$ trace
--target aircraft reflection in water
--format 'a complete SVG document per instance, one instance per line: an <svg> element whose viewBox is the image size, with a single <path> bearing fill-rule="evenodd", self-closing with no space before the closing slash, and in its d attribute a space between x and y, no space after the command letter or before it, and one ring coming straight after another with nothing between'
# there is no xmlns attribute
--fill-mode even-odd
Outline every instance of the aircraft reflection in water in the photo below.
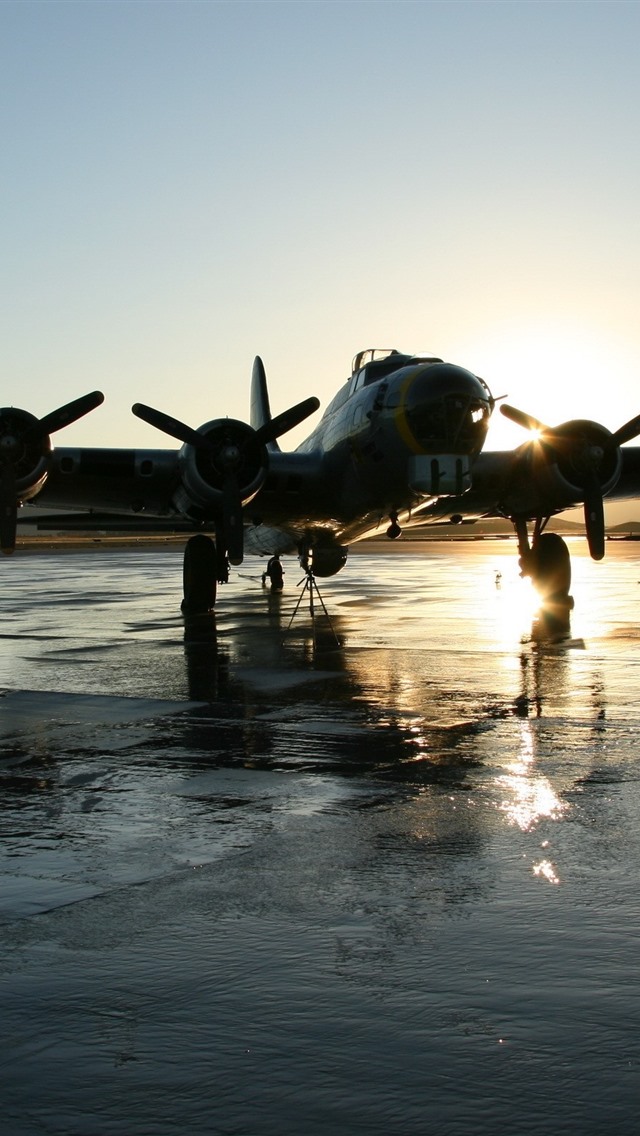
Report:
<svg viewBox="0 0 640 1136"><path fill-rule="evenodd" d="M234 627L217 628L213 613L186 620L182 652L170 651L159 622L153 624L156 646L152 655L145 653L145 624L136 623L134 644L125 636L98 647L94 625L88 647L58 648L49 640L36 647L49 662L44 682L54 667L58 683L89 684L86 695L74 694L68 711L64 693L44 692L39 710L32 696L25 714L11 714L12 692L7 690L4 725L11 728L1 747L15 767L2 773L6 787L11 777L30 808L37 801L48 813L41 835L68 820L68 776L90 793L92 763L97 763L96 785L127 783L141 763L152 783L166 771L181 770L187 781L197 771L231 770L319 774L321 787L329 776L402 788L403 840L410 846L429 837L432 850L469 851L484 840L480 813L467 818L463 810L451 817L438 806L439 792L470 791L479 769L477 750L485 731L512 713L499 699L443 690L439 684L421 682L417 656L400 651L313 651L310 629L301 622L281 647L289 611L282 611L269 630L252 615L234 618ZM188 696L198 704L154 718L154 703L162 692L167 697ZM113 707L105 711L101 694L91 719L92 693L109 685ZM339 637L347 636L354 619L333 616ZM103 813L112 828L119 801L115 793ZM218 780L211 785L212 807L222 790ZM52 799L65 796L64 809L52 810ZM129 705L137 711L138 719L127 728ZM437 793L434 800L421 794L430 787ZM77 709L84 696L87 703L85 715ZM146 690L147 710L137 705ZM262 794L270 795L268 784L260 782ZM314 800L312 784L304 792Z"/></svg>
<svg viewBox="0 0 640 1136"><path fill-rule="evenodd" d="M495 401L486 383L472 372L432 356L412 356L393 350L366 350L356 355L349 380L342 386L307 439L293 452L282 452L277 439L318 409L318 399L307 398L274 418L271 413L263 364L257 357L253 369L250 424L231 419L213 419L196 429L144 404L134 404L133 413L183 444L179 451L51 448L50 435L99 405L103 396L96 391L39 419L22 410L0 409L0 543L5 552L14 551L18 509L24 502L63 512L37 522L41 529L193 533L185 548L183 609L190 613L213 609L217 582L227 582L229 566L242 563L245 548L259 554L294 553L313 577L333 576L345 565L349 544L383 531L393 541L405 527L444 520L461 523L489 517L509 518L517 535L522 573L532 578L559 632L566 629L572 607L569 548L558 535L543 531L551 516L582 503L590 554L596 561L604 555L603 497L622 498L640 495L640 448L620 448L640 432L640 415L612 433L598 423L578 419L550 428L532 416L503 403L501 412L538 436L511 452L489 453L482 451Z"/></svg>
<svg viewBox="0 0 640 1136"><path fill-rule="evenodd" d="M576 784L587 780L604 753L605 692L596 680L584 694L577 691L572 661L581 644L547 649L533 638L520 649L520 678L509 696L503 688L490 689L484 653L466 659L464 685L452 686L455 661L439 666L429 649L378 648L313 651L310 626L298 625L295 637L285 642L284 659L295 656L296 668L283 673L283 658L261 659L259 673L252 670L244 681L223 640L217 641L213 614L186 621L185 652L191 698L216 702L211 710L216 726L200 711L189 728L188 747L193 751L205 750L213 728L215 742L214 763L237 764L256 769L300 769L402 787L403 798L395 804L393 832L385 826L379 837L406 856L442 853L468 855L478 853L492 833L485 806L492 802L496 812L523 834L569 817ZM552 884L560 883L563 866L545 841L532 859L530 870ZM351 620L339 613L331 615L340 642L350 642ZM569 705L576 705L576 718L564 727L559 763L558 725ZM286 678L306 672L306 680L290 686ZM478 891L475 878L468 886Z"/></svg>
<svg viewBox="0 0 640 1136"><path fill-rule="evenodd" d="M244 725L251 732L250 759L256 760L255 732L288 717L287 709L294 704L294 719L304 722L304 764L326 769L326 763L344 772L367 773L419 782L451 777L456 781L468 763L472 766L478 761L478 740L499 721L541 719L561 701L570 702L578 693L572 689L570 657L585 644L575 640L549 649L534 635L520 649L520 683L507 694L503 688L487 689L486 656L483 650L466 658L463 674L455 664L457 647L446 665L434 659L432 646L421 641L386 647L354 647L353 629L363 618L361 611L351 616L333 605L331 624L324 622L314 641L310 620L302 618L287 636L291 607L266 597L273 637L256 637L255 614L247 629L234 624L234 650L230 645L228 627L220 636L212 612L185 620L184 646L189 698L214 704L216 716L227 705L236 723L241 705ZM589 695L586 714L597 724L604 714L602 692ZM299 760L298 739L287 730L285 761ZM477 633L471 621L468 628L471 639ZM234 747L238 760L243 761L241 749ZM452 685L451 673L458 674L457 684ZM348 647L338 651L336 641Z"/></svg>
<svg viewBox="0 0 640 1136"><path fill-rule="evenodd" d="M6 665L5 686L46 693L40 712L33 696L6 738L12 761L41 784L57 785L56 769L79 753L100 765L99 784L104 784L104 756L113 751L120 781L130 763L142 762L159 777L163 770L251 770L339 777L359 786L386 786L401 795L402 839L408 847L466 852L486 841L499 814L521 832L565 816L567 797L603 755L606 699L603 676L577 640L549 648L517 633L526 630L526 614L517 622L514 601L523 588L502 550L484 544L455 549L449 544L403 556L360 555L354 598L349 581L338 578L331 585L331 620L343 649L314 650L308 612L301 612L286 636L295 593L291 587L277 598L251 579L240 578L224 609L179 620L171 612L175 550L77 553L62 560L54 619L43 583L50 571L50 557L28 557L22 577L13 576L5 598L13 633L0 654ZM134 709L144 726L95 727L91 707L97 691L97 722L126 721ZM396 593L399 569L412 584L417 601L408 607ZM461 606L454 598L462 579L473 581ZM109 583L124 622L115 621L105 583ZM4 702L6 727L15 701L7 688ZM607 606L595 593L589 606L596 611ZM64 690L76 691L67 712ZM155 619L145 614L152 594ZM496 566L503 577L500 590L495 587ZM170 699L174 709L153 711ZM575 584L581 591L584 560Z"/></svg>

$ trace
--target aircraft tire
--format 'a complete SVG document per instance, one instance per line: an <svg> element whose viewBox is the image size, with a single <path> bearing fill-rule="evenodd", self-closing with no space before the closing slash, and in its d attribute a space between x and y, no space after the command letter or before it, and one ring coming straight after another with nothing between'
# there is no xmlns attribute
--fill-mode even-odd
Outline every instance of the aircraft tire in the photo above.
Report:
<svg viewBox="0 0 640 1136"><path fill-rule="evenodd" d="M197 534L189 539L185 546L183 566L183 599L181 607L183 612L193 614L210 612L215 606L217 586L217 564L216 547L214 541L203 534Z"/></svg>
<svg viewBox="0 0 640 1136"><path fill-rule="evenodd" d="M571 585L571 567L570 554L565 541L557 533L543 533L538 539L531 552L531 565L530 572L535 588L544 600L549 601L565 602L573 606L569 593Z"/></svg>

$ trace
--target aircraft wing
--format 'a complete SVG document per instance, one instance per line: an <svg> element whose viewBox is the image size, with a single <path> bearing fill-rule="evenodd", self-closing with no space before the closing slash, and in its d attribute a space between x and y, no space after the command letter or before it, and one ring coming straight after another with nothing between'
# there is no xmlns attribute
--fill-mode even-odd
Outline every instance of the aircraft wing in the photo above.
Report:
<svg viewBox="0 0 640 1136"><path fill-rule="evenodd" d="M158 518L179 515L172 503L172 496L179 481L178 451L86 448L76 449L61 447L51 453L46 482L34 501L38 507L63 512L67 510L111 514L123 517Z"/></svg>
<svg viewBox="0 0 640 1136"><path fill-rule="evenodd" d="M519 531L531 519L539 525L548 517L583 503L590 547L596 560L602 555L604 538L603 499L640 497L640 448L627 445L640 431L640 415L613 433L594 422L576 420L551 428L513 407L501 406L503 413L539 436L509 452L481 452L482 439L493 403L485 384L470 372L435 360L392 355L368 372L361 367L339 391L310 437L294 452L282 452L277 440L318 408L318 399L309 398L272 417L262 361L256 358L253 371L250 424L227 418L208 421L196 429L154 408L135 403L132 412L182 444L179 449L53 448L48 436L100 404L103 395L95 391L39 419L24 411L0 408L0 542L4 551L13 550L19 505L30 504L53 513L46 524L61 531L104 530L215 532L219 549L234 565L242 562L246 528L256 539L246 547L273 545L276 531L282 534L280 549L340 547L387 529L390 536L429 519L508 517Z"/></svg>
<svg viewBox="0 0 640 1136"><path fill-rule="evenodd" d="M196 478L199 469L189 466L194 454L178 450L78 449L59 447L49 457L47 478L42 488L19 516L20 523L35 525L42 531L136 531L142 533L214 531L224 524L224 495L216 486L207 494L205 484L198 485ZM286 525L289 520L298 525L318 508L318 490L322 483L320 454L283 453L277 449L270 456L258 513L249 510L255 494L251 494L243 512L243 523L256 528L265 516L270 525Z"/></svg>
<svg viewBox="0 0 640 1136"><path fill-rule="evenodd" d="M480 454L474 462L471 488L462 496L435 499L414 510L412 523L446 522L454 518L459 523L477 521L481 519L504 518L513 522L545 519L581 505L584 509L586 530L591 553L594 559L601 559L604 552L604 519L601 502L640 499L640 446L624 446L613 453L594 489L592 470L560 464L547 450L540 452L535 443L528 443L523 447L510 451L490 451Z"/></svg>
<svg viewBox="0 0 640 1136"><path fill-rule="evenodd" d="M43 531L80 532L191 533L197 531L214 531L224 523L221 499L217 509L199 510L185 497L179 451L76 449L59 448L54 451L49 478L34 503L35 508L22 510L21 520ZM260 493L242 510L247 550L257 553L293 550L302 531L323 531L333 541L348 543L378 531L382 513L374 508L351 509L341 518L336 516L335 483L328 483L321 454L287 453L278 449L270 453L269 470ZM468 522L482 518L551 516L582 504L581 487L565 485L556 473L550 479L548 467L537 471L530 454L522 449L481 453L473 464L472 488L462 495L433 498L416 507L403 518L403 527L456 517ZM606 501L640 498L640 447L622 447L619 479L606 495ZM186 501L182 511L175 503L182 498Z"/></svg>
<svg viewBox="0 0 640 1136"><path fill-rule="evenodd" d="M58 530L79 528L81 512L87 529L119 527L110 518L121 517L128 528L134 519L140 531L165 531L174 521L181 531L216 530L232 564L242 562L245 510L273 471L270 457L287 460L293 455L281 455L276 440L315 411L320 404L315 397L307 398L277 416L271 417L262 363L255 360L252 407L255 426L227 418L207 422L197 430L151 407L136 403L132 409L137 416L184 444L178 451L84 448L52 448L50 434L87 413L103 401L102 393L96 391L39 419L25 411L0 407L0 546L5 553L14 549L20 506L37 502L38 507L55 510ZM67 519L67 510L75 514Z"/></svg>
<svg viewBox="0 0 640 1136"><path fill-rule="evenodd" d="M456 497L452 496L425 503L418 511L421 515L430 514L441 516L457 514L467 518L523 516L532 519L537 516L550 516L581 505L584 500L584 485L565 479L557 468L550 468L548 464L537 466L534 458L522 448L509 451L489 451L482 453L475 459L473 467L472 488L463 495ZM640 447L625 447L620 450L620 471L617 481L609 488L605 487L604 498L608 501L640 498Z"/></svg>
<svg viewBox="0 0 640 1136"><path fill-rule="evenodd" d="M640 497L640 447L623 447L621 451L622 461L622 469L619 482L606 498L613 500L626 500Z"/></svg>

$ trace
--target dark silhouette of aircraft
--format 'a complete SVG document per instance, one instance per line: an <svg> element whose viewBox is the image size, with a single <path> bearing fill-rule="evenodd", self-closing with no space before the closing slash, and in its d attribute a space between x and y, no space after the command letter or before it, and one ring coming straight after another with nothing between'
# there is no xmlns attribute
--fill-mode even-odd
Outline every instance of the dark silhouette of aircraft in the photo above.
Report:
<svg viewBox="0 0 640 1136"><path fill-rule="evenodd" d="M590 555L598 561L605 553L603 498L630 498L640 496L640 447L621 447L640 433L640 415L613 432L595 422L576 419L551 428L521 410L502 403L501 413L536 435L511 452L482 452L495 400L485 382L468 370L431 356L412 356L393 350L365 350L355 357L349 380L340 388L307 439L292 452L282 451L278 439L318 409L318 400L310 397L274 417L271 413L263 363L256 357L252 378L250 424L227 418L211 420L196 429L149 406L134 404L132 413L183 444L179 450L150 450L52 447L50 436L103 402L101 392L91 393L38 419L22 409L0 408L0 545L6 554L14 551L19 508L27 502L53 512L47 522L40 515L37 527L68 531L184 532L192 534L185 547L183 608L192 611L210 610L214 606L217 582L227 581L229 564L241 564L245 550L264 555L295 553L313 577L332 576L346 564L349 543L383 532L395 540L405 528L429 522L472 522L481 518L509 518L517 536L522 574L530 576L545 600L571 607L568 545L556 534L543 531L553 514L583 504Z"/></svg>

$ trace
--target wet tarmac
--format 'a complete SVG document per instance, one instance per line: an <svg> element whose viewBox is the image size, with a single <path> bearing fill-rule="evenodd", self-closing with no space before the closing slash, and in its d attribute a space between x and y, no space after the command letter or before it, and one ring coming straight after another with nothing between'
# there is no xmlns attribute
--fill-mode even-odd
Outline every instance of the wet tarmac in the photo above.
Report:
<svg viewBox="0 0 640 1136"><path fill-rule="evenodd" d="M175 546L17 556L2 563L3 620L0 635L0 1018L3 1036L0 1099L5 1136L205 1136L542 1134L636 1132L640 1091L638 956L640 821L638 728L640 545L610 543L604 564L594 565L573 544L575 609L569 634L558 643L532 637L534 600L518 573L512 542L471 542L353 554L343 574L319 584L331 627L316 596L317 642L313 644L306 596L289 627L302 587L297 563L285 560L285 592L276 598L260 587L261 562L247 561L221 594L216 615L183 622L178 607L182 557Z"/></svg>

